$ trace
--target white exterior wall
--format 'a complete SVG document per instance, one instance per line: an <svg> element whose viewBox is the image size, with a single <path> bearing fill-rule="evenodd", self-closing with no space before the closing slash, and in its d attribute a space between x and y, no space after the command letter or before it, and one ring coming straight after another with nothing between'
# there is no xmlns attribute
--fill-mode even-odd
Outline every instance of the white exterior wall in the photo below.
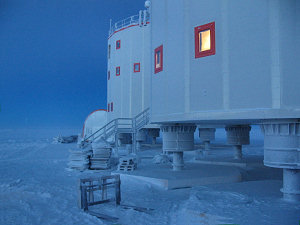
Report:
<svg viewBox="0 0 300 225"><path fill-rule="evenodd" d="M235 123L237 119L242 123L255 123L262 119L283 118L300 118L300 62L299 56L300 44L300 18L300 3L296 0L229 0L187 0L152 0L151 9L151 61L152 78L151 101L151 121L158 123L172 122ZM206 24L215 21L216 43L216 55L199 58L195 58L194 27ZM154 75L154 49L163 44L163 71Z"/></svg>
<svg viewBox="0 0 300 225"><path fill-rule="evenodd" d="M145 26L138 26L125 27L125 29L118 31L111 36L108 41L108 45L111 45L111 56L108 60L108 70L110 70L110 80L108 80L107 89L107 104L113 102L113 112L108 112L108 122L117 118L131 118L150 106L150 54L150 29L149 25ZM140 63L140 72L134 73L134 63ZM116 41L121 39L121 48L116 50ZM116 67L120 66L121 72L121 76L116 76Z"/></svg>

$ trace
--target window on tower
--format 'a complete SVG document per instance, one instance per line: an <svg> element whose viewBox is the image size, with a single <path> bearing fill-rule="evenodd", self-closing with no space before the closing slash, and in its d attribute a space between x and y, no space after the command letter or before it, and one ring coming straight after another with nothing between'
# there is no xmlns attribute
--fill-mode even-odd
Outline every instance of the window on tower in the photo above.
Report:
<svg viewBox="0 0 300 225"><path fill-rule="evenodd" d="M121 42L122 41L118 40L116 42L116 49L120 49L121 47Z"/></svg>
<svg viewBox="0 0 300 225"><path fill-rule="evenodd" d="M134 70L135 74L136 72L140 72L140 63L134 63Z"/></svg>
<svg viewBox="0 0 300 225"><path fill-rule="evenodd" d="M120 76L120 67L116 67L116 76Z"/></svg>
<svg viewBox="0 0 300 225"><path fill-rule="evenodd" d="M155 49L154 58L155 56L154 61L154 69L155 73L157 73L163 70L163 45L159 46L159 47Z"/></svg>
<svg viewBox="0 0 300 225"><path fill-rule="evenodd" d="M216 50L215 49L215 22L214 22L199 26L194 28L195 42L195 58L198 58L207 56L211 55L215 55Z"/></svg>

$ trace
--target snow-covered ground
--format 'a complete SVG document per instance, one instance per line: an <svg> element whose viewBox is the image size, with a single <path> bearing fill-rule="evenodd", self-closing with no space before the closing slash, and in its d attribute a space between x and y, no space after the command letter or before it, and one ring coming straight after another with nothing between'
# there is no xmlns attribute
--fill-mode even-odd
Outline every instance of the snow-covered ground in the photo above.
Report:
<svg viewBox="0 0 300 225"><path fill-rule="evenodd" d="M110 171L89 171L81 172L67 170L69 150L76 148L76 144L52 144L52 138L59 135L71 135L81 132L74 130L47 130L21 129L19 130L0 130L0 225L27 224L108 224L108 221L102 221L81 211L77 206L77 187L79 178L94 176L99 176L110 173ZM180 224L184 225L195 224L260 224L279 225L299 224L300 216L300 203L285 203L279 190L282 185L282 180L267 180L253 181L253 174L251 174L251 181L231 184L217 184L198 187L172 190L165 190L155 187L148 183L139 181L129 178L122 180L122 203L155 209L148 213L139 212L132 209L126 209L115 208L109 205L94 208L103 213L120 218L117 224L139 225L146 224ZM253 132L253 145L245 148L245 154L262 154L262 139L259 133ZM223 144L225 139L223 133L218 131L216 135L223 134L215 141ZM256 175L261 178L261 173Z"/></svg>

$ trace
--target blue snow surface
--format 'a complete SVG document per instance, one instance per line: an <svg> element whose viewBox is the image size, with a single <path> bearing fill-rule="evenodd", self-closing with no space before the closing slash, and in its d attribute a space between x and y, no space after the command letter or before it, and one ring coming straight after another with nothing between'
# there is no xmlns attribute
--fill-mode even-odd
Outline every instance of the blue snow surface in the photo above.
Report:
<svg viewBox="0 0 300 225"><path fill-rule="evenodd" d="M101 220L85 213L77 207L78 191L78 178L106 175L117 168L115 167L107 171L86 171L82 172L69 170L68 165L69 150L76 150L76 144L58 144L53 142L53 137L60 135L70 135L80 133L80 129L0 129L0 168L1 172L0 181L0 224L9 225L21 224L26 225L55 224L77 225L112 224L107 221ZM153 211L146 213L128 209L117 208L113 205L105 205L92 209L98 212L119 218L117 224L128 225L165 225L226 224L255 225L271 225L278 224L283 225L298 224L300 212L300 204L285 202L282 198L282 194L279 190L282 186L282 180L269 180L247 181L236 183L207 185L198 187L169 190L160 189L150 183L128 177L122 180L121 188L122 204L131 205L154 209ZM216 135L216 141L222 143L222 135ZM153 164L152 160L145 160L143 165ZM150 154L151 149L144 149L143 153ZM254 145L248 149L263 148ZM263 140L259 138L253 142L258 143ZM256 171L256 173L264 173L264 171ZM216 134L222 134L221 129ZM155 149L156 153L162 149ZM255 153L262 154L260 150ZM194 153L190 152L187 157Z"/></svg>

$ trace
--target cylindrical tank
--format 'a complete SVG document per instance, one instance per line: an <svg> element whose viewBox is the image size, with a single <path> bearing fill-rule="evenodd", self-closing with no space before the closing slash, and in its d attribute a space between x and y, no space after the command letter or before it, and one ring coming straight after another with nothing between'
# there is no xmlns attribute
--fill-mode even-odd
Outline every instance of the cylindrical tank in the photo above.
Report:
<svg viewBox="0 0 300 225"><path fill-rule="evenodd" d="M152 62L151 121L158 123L190 123L195 121L199 124L214 123L232 125L259 123L262 119L285 118L300 118L300 94L299 90L300 78L299 74L300 68L299 60L300 42L300 23L300 3L296 0L283 1L277 0L232 0L228 1L218 0L207 1L203 0L151 0L151 40Z"/></svg>
<svg viewBox="0 0 300 225"><path fill-rule="evenodd" d="M140 11L139 15L133 16L114 24L110 31L108 42L108 54L107 95L108 117L108 122L117 118L132 118L150 106L150 34L150 29L148 20L144 25L144 11ZM146 20L150 17L147 13Z"/></svg>

